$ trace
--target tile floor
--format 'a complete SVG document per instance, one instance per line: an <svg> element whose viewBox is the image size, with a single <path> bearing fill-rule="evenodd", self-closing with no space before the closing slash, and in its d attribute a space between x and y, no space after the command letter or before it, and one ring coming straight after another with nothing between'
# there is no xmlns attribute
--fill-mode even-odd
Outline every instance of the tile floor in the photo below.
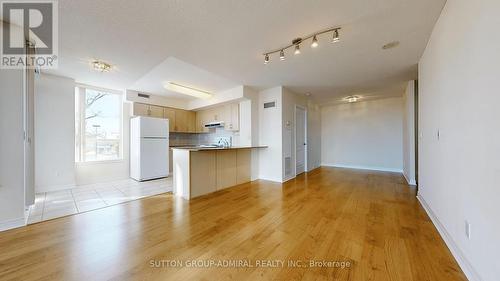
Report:
<svg viewBox="0 0 500 281"><path fill-rule="evenodd" d="M138 182L131 179L102 183L76 186L75 188L58 191L41 193L36 194L35 199L35 203L30 209L29 213L28 224L34 223L60 217L88 211L97 209L145 197L172 191L172 177L162 179L143 182Z"/></svg>

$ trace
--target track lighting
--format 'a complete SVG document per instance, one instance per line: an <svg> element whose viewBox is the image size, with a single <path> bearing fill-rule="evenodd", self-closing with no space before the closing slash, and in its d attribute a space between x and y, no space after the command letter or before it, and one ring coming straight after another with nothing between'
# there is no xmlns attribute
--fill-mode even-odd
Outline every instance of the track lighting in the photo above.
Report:
<svg viewBox="0 0 500 281"><path fill-rule="evenodd" d="M301 53L299 44L297 44L296 46L295 44L295 49L294 54L297 55Z"/></svg>
<svg viewBox="0 0 500 281"><path fill-rule="evenodd" d="M270 61L270 55L277 53L279 53L280 60L285 60L285 50L294 47L294 54L297 55L301 53L300 44L306 40L312 39L311 46L313 49L319 46L318 36L328 33L332 32L332 42L336 42L340 41L339 31L342 27L335 27L312 34L303 38L295 38L290 45L285 46L285 47L264 53L264 64L268 64Z"/></svg>
<svg viewBox="0 0 500 281"><path fill-rule="evenodd" d="M333 43L335 43L340 41L339 33L338 30L335 30L333 34L332 44Z"/></svg>
<svg viewBox="0 0 500 281"><path fill-rule="evenodd" d="M316 36L315 34L312 40L311 46L312 48L316 48L318 45L318 41Z"/></svg>

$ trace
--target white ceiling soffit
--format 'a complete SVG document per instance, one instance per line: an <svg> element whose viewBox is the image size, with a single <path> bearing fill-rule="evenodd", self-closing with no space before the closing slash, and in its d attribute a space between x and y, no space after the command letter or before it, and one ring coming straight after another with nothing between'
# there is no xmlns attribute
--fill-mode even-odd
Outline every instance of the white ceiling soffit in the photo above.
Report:
<svg viewBox="0 0 500 281"><path fill-rule="evenodd" d="M326 0L310 1L280 0L256 0L252 1L218 0L180 1L92 0L84 1L67 0L59 2L59 69L54 74L72 77L80 82L105 87L120 89L130 88L148 77L149 73L160 63L171 56L239 84L251 86L260 89L283 85L298 93L309 93L318 101L323 101L357 92L381 92L407 80L416 78L416 66L442 8L446 0L380 0L376 1L356 0ZM268 65L264 65L262 53L288 44L293 38L306 35L332 26L341 26L341 43L329 44L329 38L319 37L319 48L312 49L305 45L301 46L302 54L295 56L291 53L286 53L286 60L282 62L274 55ZM90 68L89 63L91 59L101 59L117 66L111 73L98 73ZM394 49L382 50L382 45L392 41L401 41L400 45Z"/></svg>
<svg viewBox="0 0 500 281"><path fill-rule="evenodd" d="M237 84L217 75L172 57L169 57L135 82L135 83L129 87L134 90L171 97L190 99L194 99L196 98L166 90L164 85L169 82L175 82L175 83L194 88L214 94L237 86Z"/></svg>

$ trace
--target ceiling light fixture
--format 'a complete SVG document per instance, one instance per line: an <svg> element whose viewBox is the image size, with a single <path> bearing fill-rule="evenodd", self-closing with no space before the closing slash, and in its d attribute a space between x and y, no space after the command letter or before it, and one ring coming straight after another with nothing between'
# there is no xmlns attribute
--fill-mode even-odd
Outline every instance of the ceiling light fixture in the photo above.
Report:
<svg viewBox="0 0 500 281"><path fill-rule="evenodd" d="M197 98L206 99L211 98L213 95L211 93L191 87L183 85L173 82L169 82L164 85L164 86L167 90L187 95L192 96Z"/></svg>
<svg viewBox="0 0 500 281"><path fill-rule="evenodd" d="M332 42L336 42L340 41L339 31L342 27L335 27L312 34L302 38L298 38L294 39L290 45L264 53L264 64L268 64L270 61L270 55L277 53L280 55L280 60L285 60L284 52L288 49L294 47L294 54L297 55L301 53L300 44L306 40L312 39L311 46L313 48L319 47L318 36L328 33L332 33Z"/></svg>
<svg viewBox="0 0 500 281"><path fill-rule="evenodd" d="M333 34L332 44L333 43L335 43L340 41L339 33L338 30L335 30Z"/></svg>
<svg viewBox="0 0 500 281"><path fill-rule="evenodd" d="M353 103L358 101L360 98L359 96L353 95L354 96L349 96L344 99L350 103Z"/></svg>
<svg viewBox="0 0 500 281"><path fill-rule="evenodd" d="M300 49L300 45L298 43L296 46L295 44L295 49L294 54L297 55L301 53Z"/></svg>
<svg viewBox="0 0 500 281"><path fill-rule="evenodd" d="M102 61L96 60L95 59L92 63L94 70L101 72L108 72L112 69L112 65L109 64Z"/></svg>
<svg viewBox="0 0 500 281"><path fill-rule="evenodd" d="M394 48L399 46L400 44L400 42L398 41L395 41L388 43L383 46L382 49L385 50Z"/></svg>
<svg viewBox="0 0 500 281"><path fill-rule="evenodd" d="M314 48L318 47L319 43L318 45L318 41L316 36L315 34L312 40L311 47Z"/></svg>
<svg viewBox="0 0 500 281"><path fill-rule="evenodd" d="M265 53L264 64L267 64L269 61L269 56L270 55L266 54Z"/></svg>

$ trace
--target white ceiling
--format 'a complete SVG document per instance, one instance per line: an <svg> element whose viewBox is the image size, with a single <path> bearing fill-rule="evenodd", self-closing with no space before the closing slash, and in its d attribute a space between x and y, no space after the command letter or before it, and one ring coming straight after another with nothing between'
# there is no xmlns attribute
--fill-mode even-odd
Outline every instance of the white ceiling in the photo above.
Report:
<svg viewBox="0 0 500 281"><path fill-rule="evenodd" d="M433 26L446 0L318 0L314 1L280 0L254 0L250 1L218 0L175 1L99 0L59 0L59 69L51 73L75 78L79 82L109 88L159 91L161 83L177 65L191 65L178 71L176 78L200 89L218 89L240 84L260 89L282 85L300 93L311 93L313 98L321 102L333 100L351 94L376 94L393 93L404 87L403 82L416 77L416 65L424 49ZM341 43L331 45L326 37L319 38L320 45L316 50L302 45L302 54L297 57L287 52L287 59L282 63L274 55L270 64L264 66L262 53L288 44L293 38L310 34L316 31L335 26L341 26ZM101 59L117 66L111 73L97 73L90 68L89 63L92 59ZM401 42L400 47L390 50L381 50L384 44L396 40Z"/></svg>

